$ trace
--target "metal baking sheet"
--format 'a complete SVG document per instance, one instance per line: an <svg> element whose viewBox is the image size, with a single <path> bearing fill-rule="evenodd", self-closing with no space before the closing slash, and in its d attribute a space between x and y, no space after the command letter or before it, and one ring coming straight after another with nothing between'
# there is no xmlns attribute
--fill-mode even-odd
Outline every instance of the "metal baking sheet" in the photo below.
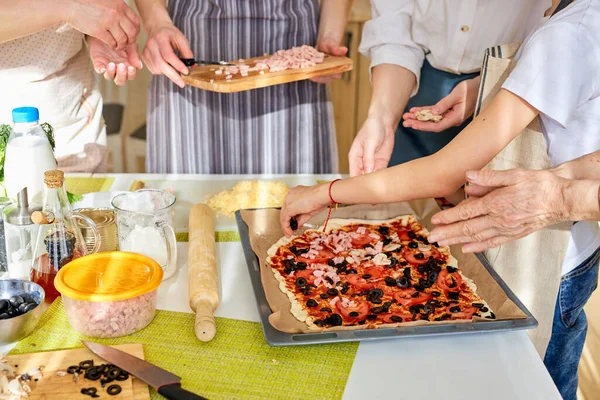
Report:
<svg viewBox="0 0 600 400"><path fill-rule="evenodd" d="M509 299L513 301L522 312L526 314L527 318L515 320L488 321L454 324L443 324L399 327L379 329L369 329L333 332L299 333L294 334L282 332L272 327L268 319L272 312L267 300L262 284L260 270L260 264L258 258L252 249L250 243L248 227L237 210L236 219L243 249L259 311L261 323L267 343L273 346L283 346L317 344L353 341L361 341L430 335L440 335L474 333L532 329L538 326L538 322L491 266L483 254L476 254L479 260L501 287Z"/></svg>

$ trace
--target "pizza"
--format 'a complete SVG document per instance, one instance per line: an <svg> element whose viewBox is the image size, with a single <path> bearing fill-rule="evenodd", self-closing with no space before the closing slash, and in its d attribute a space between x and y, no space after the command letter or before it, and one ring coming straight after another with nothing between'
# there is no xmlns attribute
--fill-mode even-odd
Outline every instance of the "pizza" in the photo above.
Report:
<svg viewBox="0 0 600 400"><path fill-rule="evenodd" d="M449 249L427 241L428 232L411 214L384 221L330 219L327 231L310 229L289 238L283 237L268 250L267 264L279 283L280 290L287 295L291 303L291 312L298 320L306 323L311 330L342 326L359 326L363 328L396 325L414 321L444 321L471 320L475 317L496 319L488 304L476 294L476 285L462 273Z"/></svg>

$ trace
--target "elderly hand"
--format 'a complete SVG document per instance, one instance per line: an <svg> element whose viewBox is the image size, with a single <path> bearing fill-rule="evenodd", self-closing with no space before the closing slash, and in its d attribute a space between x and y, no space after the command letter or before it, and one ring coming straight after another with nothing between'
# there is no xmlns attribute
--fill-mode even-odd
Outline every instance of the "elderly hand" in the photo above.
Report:
<svg viewBox="0 0 600 400"><path fill-rule="evenodd" d="M286 236L291 236L293 232L290 226L290 219L295 218L299 227L303 225L312 217L317 214L323 209L328 206L330 202L329 197L329 184L323 184L314 186L298 186L290 189L283 204L280 215L280 222L283 230Z"/></svg>
<svg viewBox="0 0 600 400"><path fill-rule="evenodd" d="M109 46L121 50L128 45L135 43L138 34L140 29L140 21L136 13L122 0L73 0L67 2L66 17L66 22L73 27L86 35L98 38Z"/></svg>
<svg viewBox="0 0 600 400"><path fill-rule="evenodd" d="M403 126L417 130L429 132L440 132L455 126L459 126L474 113L480 79L481 78L477 77L472 79L466 80L461 82L452 90L450 94L439 101L435 106L413 107L403 115ZM415 112L426 109L431 110L432 114L444 116L439 122L428 122L416 120Z"/></svg>
<svg viewBox="0 0 600 400"><path fill-rule="evenodd" d="M175 51L177 49L181 58L194 58L194 56L187 39L180 30L175 27L172 22L163 22L148 29L148 40L142 54L143 60L152 74L163 74L180 87L183 88L185 84L180 74L188 75L189 70L179 58Z"/></svg>
<svg viewBox="0 0 600 400"><path fill-rule="evenodd" d="M142 68L142 64L139 54L137 44L133 43L126 46L124 50L117 50L110 47L98 39L93 37L87 37L90 51L90 56L95 71L99 74L103 74L105 79L114 81L115 84L119 86L125 85L126 81L135 79L137 70Z"/></svg>
<svg viewBox="0 0 600 400"><path fill-rule="evenodd" d="M332 39L328 38L320 38L316 46L316 49L324 53L335 56L345 56L348 52L348 48L340 45L340 44ZM343 74L340 73L324 76L315 77L310 79L311 81L325 84L341 78Z"/></svg>
<svg viewBox="0 0 600 400"><path fill-rule="evenodd" d="M467 172L467 181L472 184L466 187L466 192L473 197L452 208L435 214L432 218L432 223L439 226L432 230L428 240L446 246L461 243L466 243L462 248L463 252L480 252L503 244L511 240L521 238L535 231L554 224L568 220L564 191L569 181L562 178L547 170L528 171L524 170L513 170L503 171L483 170Z"/></svg>
<svg viewBox="0 0 600 400"><path fill-rule="evenodd" d="M354 140L349 153L350 176L357 176L384 169L388 166L394 146L395 127L387 124L381 119L369 117L364 123Z"/></svg>

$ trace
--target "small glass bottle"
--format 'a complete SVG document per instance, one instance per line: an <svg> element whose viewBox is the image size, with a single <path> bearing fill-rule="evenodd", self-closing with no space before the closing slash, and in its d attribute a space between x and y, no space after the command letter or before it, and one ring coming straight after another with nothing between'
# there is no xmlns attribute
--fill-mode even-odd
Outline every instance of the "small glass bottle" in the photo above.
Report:
<svg viewBox="0 0 600 400"><path fill-rule="evenodd" d="M60 295L54 286L54 279L59 270L65 265L74 259L87 255L86 243L74 220L80 219L87 223L94 234L96 241L91 253L97 252L100 245L100 237L94 223L87 217L72 211L64 185L64 175L62 171L54 170L45 172L43 203L42 211L34 212L32 216L33 222L40 225L35 244L33 267L31 274L31 280L44 288L46 301L50 303Z"/></svg>
<svg viewBox="0 0 600 400"><path fill-rule="evenodd" d="M16 204L12 204L6 207L3 212L4 221L6 250L8 269L8 277L11 279L29 279L33 261L33 248L37 235L38 225L34 224L31 219L31 215L36 211L42 210L39 208L29 207L27 189L25 188L19 192Z"/></svg>

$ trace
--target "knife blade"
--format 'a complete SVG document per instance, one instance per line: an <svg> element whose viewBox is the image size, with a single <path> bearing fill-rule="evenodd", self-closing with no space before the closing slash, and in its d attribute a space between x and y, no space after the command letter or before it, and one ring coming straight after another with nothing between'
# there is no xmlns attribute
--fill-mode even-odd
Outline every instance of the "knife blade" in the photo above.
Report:
<svg viewBox="0 0 600 400"><path fill-rule="evenodd" d="M233 66L234 64L223 61L198 60L194 59L184 58L180 58L181 61L188 67L190 67L197 64L202 65L216 65L229 66Z"/></svg>
<svg viewBox="0 0 600 400"><path fill-rule="evenodd" d="M84 345L94 353L105 360L121 368L156 389L158 393L170 400L207 400L207 399L181 388L181 378L165 370L146 361L114 348L96 343L92 342L82 341Z"/></svg>

